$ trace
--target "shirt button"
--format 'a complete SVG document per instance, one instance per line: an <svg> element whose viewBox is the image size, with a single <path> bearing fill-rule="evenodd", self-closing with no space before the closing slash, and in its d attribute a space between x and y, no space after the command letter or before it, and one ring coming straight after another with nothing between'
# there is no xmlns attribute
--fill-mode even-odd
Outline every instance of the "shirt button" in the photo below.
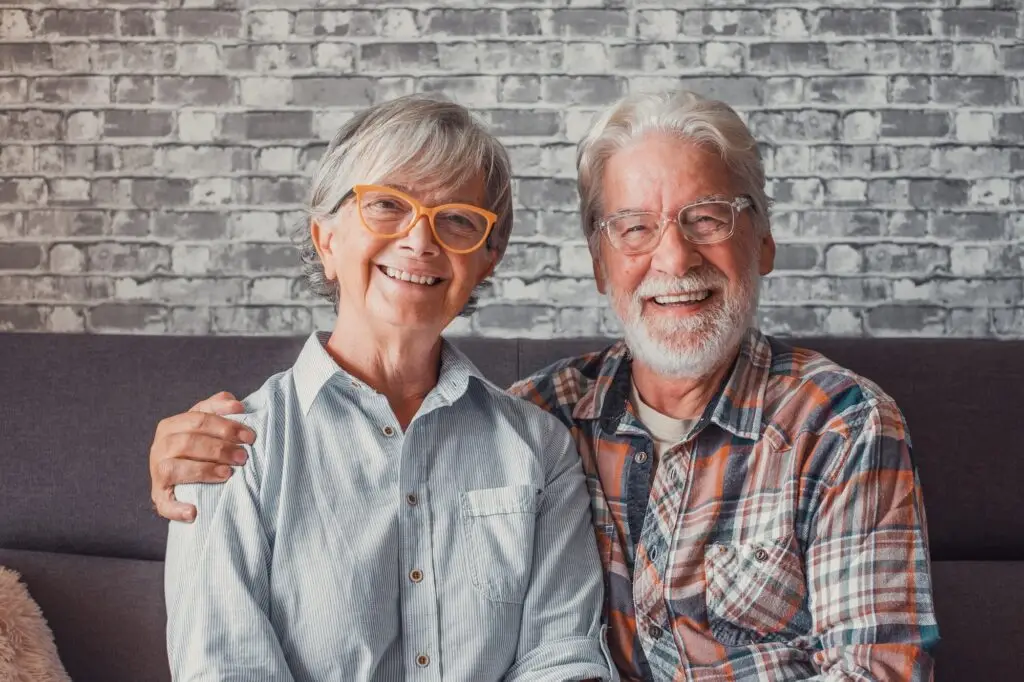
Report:
<svg viewBox="0 0 1024 682"><path fill-rule="evenodd" d="M416 659L416 664L420 667L426 667L430 664L430 659L428 655L424 654L419 654Z"/></svg>
<svg viewBox="0 0 1024 682"><path fill-rule="evenodd" d="M650 637L656 640L660 639L663 633L662 628L657 625L652 624L649 628L648 633Z"/></svg>
<svg viewBox="0 0 1024 682"><path fill-rule="evenodd" d="M406 501L409 506L415 506L418 504L418 500L417 496L413 493L406 494Z"/></svg>
<svg viewBox="0 0 1024 682"><path fill-rule="evenodd" d="M648 458L648 453L645 451L639 451L634 457L635 461L640 464L642 464L646 462Z"/></svg>
<svg viewBox="0 0 1024 682"><path fill-rule="evenodd" d="M422 571L418 569L413 569L409 575L410 580L414 583L418 583L422 581L423 577Z"/></svg>
<svg viewBox="0 0 1024 682"><path fill-rule="evenodd" d="M396 431L391 425L386 425L382 428L382 432L385 436L390 437L394 435Z"/></svg>
<svg viewBox="0 0 1024 682"><path fill-rule="evenodd" d="M759 562L765 562L768 558L768 552L763 548L758 548L754 554L754 558Z"/></svg>

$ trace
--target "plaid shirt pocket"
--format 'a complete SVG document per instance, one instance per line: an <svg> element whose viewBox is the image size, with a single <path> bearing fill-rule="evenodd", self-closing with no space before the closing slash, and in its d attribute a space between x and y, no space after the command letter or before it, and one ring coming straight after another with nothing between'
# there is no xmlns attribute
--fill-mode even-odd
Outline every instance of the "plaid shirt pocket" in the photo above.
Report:
<svg viewBox="0 0 1024 682"><path fill-rule="evenodd" d="M778 539L735 544L709 544L705 552L704 565L707 584L706 599L709 626L716 639L727 646L742 646L771 641L788 641L806 633L810 622L806 606L807 590L802 558L792 534Z"/></svg>

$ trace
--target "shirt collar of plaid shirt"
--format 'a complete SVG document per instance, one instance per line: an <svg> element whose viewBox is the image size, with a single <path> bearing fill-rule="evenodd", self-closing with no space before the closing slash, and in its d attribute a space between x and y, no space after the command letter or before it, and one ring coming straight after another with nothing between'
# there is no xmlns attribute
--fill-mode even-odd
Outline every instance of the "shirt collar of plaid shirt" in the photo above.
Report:
<svg viewBox="0 0 1024 682"><path fill-rule="evenodd" d="M751 328L743 338L736 359L721 388L707 406L696 427L697 431L710 421L740 438L755 440L760 438L764 429L763 412L772 357L771 346L767 337L755 328ZM606 354L599 378L577 403L573 412L574 420L600 420L602 429L607 433L615 432L625 412L630 389L630 377L631 355L624 341L619 341Z"/></svg>

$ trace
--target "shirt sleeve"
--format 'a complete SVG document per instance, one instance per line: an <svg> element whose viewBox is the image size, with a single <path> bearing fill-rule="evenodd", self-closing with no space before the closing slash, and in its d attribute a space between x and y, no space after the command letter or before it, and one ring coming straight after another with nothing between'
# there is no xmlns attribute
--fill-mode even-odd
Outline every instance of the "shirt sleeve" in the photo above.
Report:
<svg viewBox="0 0 1024 682"><path fill-rule="evenodd" d="M165 596L168 616L166 636L172 676L175 682L289 682L293 680L269 616L270 542L260 515L255 456L248 446L250 465L236 468L227 483L220 485L180 485L175 489L178 498L196 505L199 514L193 524L170 521L165 566Z"/></svg>
<svg viewBox="0 0 1024 682"><path fill-rule="evenodd" d="M619 680L606 645L605 629L602 625L603 577L590 515L590 506L579 456L567 431L552 421L552 432L545 442L548 449L545 460L552 463L537 514L531 578L524 604L516 662L503 679L516 682L584 680L588 679Z"/></svg>
<svg viewBox="0 0 1024 682"><path fill-rule="evenodd" d="M811 456L825 458L831 463L813 501L809 544L806 551L807 580L814 630L819 645L811 658L821 680L863 680L924 682L933 678L933 651L940 638L934 612L925 516L920 484L911 457L911 449L902 414L890 400L866 406L836 420L830 436L819 441L818 451Z"/></svg>

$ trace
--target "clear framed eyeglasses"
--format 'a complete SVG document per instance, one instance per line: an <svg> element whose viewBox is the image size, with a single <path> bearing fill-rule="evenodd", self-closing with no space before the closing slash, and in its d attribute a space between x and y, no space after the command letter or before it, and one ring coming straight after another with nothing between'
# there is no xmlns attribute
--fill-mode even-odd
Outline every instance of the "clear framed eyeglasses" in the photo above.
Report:
<svg viewBox="0 0 1024 682"><path fill-rule="evenodd" d="M669 223L675 222L686 240L696 244L713 244L730 238L735 230L737 215L743 210L754 206L750 197L744 195L731 200L706 200L684 206L677 213L668 215L642 211L625 211L609 216L598 222L598 228L604 231L612 247L628 255L638 255L653 251L661 241L665 229Z"/></svg>

